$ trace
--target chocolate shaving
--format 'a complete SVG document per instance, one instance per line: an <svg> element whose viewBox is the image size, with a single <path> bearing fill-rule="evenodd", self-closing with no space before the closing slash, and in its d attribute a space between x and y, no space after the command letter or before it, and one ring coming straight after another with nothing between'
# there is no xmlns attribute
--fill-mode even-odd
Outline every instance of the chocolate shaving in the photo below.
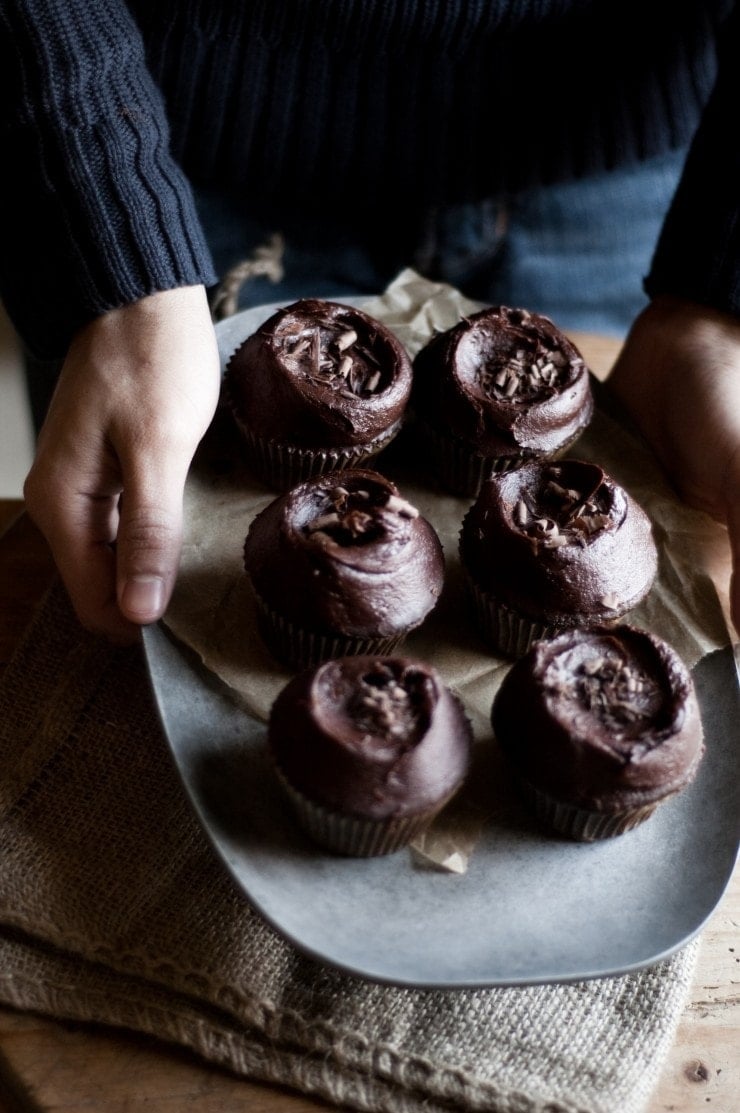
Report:
<svg viewBox="0 0 740 1113"><path fill-rule="evenodd" d="M573 682L575 695L580 704L597 716L617 737L625 733L628 728L638 727L652 721L661 703L660 686L637 666L624 660L617 652L587 658L580 666Z"/></svg>
<svg viewBox="0 0 740 1113"><path fill-rule="evenodd" d="M379 662L372 671L361 678L357 694L353 698L351 709L357 728L372 736L406 741L406 749L412 746L421 727L423 686L418 683L421 678L413 674L404 676L405 683L399 681L390 667Z"/></svg>
<svg viewBox="0 0 740 1113"><path fill-rule="evenodd" d="M533 351L521 348L503 355L499 352L488 362L477 369L476 377L479 388L492 400L502 400L515 403L528 402L536 398L553 394L566 382L568 371L568 360L562 352L555 350L542 351L539 346Z"/></svg>
<svg viewBox="0 0 740 1113"><path fill-rule="evenodd" d="M559 548L567 544L585 545L590 537L602 531L614 528L613 520L599 503L598 490L579 491L575 488L563 486L558 480L562 474L562 468L550 467L546 473L546 480L543 485L540 505L535 508L523 497L516 502L513 509L513 520L516 526L529 537L534 545L549 548Z"/></svg>
<svg viewBox="0 0 740 1113"><path fill-rule="evenodd" d="M386 508L391 511L409 519L416 519L419 515L419 511L411 504L405 500L395 495L390 495L386 503Z"/></svg>
<svg viewBox="0 0 740 1113"><path fill-rule="evenodd" d="M373 499L371 492L362 488L353 491L338 484L327 492L328 507L305 524L304 531L306 535L325 544L332 541L343 546L368 543L398 529L398 524L393 524L392 517L411 521L420 515L415 507L400 496L383 491Z"/></svg>
<svg viewBox="0 0 740 1113"><path fill-rule="evenodd" d="M292 372L301 374L311 381L330 388L345 398L370 397L383 387L382 365L367 346L359 344L357 332L352 328L319 324L284 337L282 351L285 364Z"/></svg>

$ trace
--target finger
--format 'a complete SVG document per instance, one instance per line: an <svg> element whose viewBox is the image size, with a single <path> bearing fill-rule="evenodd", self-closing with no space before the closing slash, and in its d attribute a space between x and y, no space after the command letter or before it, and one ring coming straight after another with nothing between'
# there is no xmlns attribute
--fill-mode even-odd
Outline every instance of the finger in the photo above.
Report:
<svg viewBox="0 0 740 1113"><path fill-rule="evenodd" d="M142 624L154 622L164 613L173 589L178 569L182 542L182 497L190 457L159 451L137 457L124 467L125 486L120 508L117 543L117 597L122 616L135 623Z"/></svg>
<svg viewBox="0 0 740 1113"><path fill-rule="evenodd" d="M51 498L48 491L41 510L37 513L38 501L33 491L33 484L28 484L26 500L30 516L35 520L46 537L59 572L80 623L91 632L103 635L118 644L130 644L138 638L140 629L121 614L116 596L116 558L113 546L118 522L118 496L98 496L67 489Z"/></svg>

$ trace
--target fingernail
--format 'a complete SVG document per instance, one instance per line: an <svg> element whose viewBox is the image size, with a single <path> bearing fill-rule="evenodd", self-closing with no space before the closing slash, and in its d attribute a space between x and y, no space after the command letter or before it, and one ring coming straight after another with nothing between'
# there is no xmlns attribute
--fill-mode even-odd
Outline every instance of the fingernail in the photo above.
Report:
<svg viewBox="0 0 740 1113"><path fill-rule="evenodd" d="M135 620L144 621L150 621L158 618L161 611L164 598L164 582L160 577L149 575L137 575L128 579L124 586L121 598L121 605L127 615Z"/></svg>

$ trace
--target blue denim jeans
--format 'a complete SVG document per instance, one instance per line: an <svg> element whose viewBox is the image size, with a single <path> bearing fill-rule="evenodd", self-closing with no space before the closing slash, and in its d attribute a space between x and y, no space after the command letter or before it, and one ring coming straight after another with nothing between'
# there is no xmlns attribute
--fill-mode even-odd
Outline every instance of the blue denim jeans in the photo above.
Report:
<svg viewBox="0 0 740 1113"><path fill-rule="evenodd" d="M420 214L390 214L378 222L346 224L316 219L293 222L269 216L247 216L237 202L204 191L196 197L219 275L248 256L276 230L285 234L284 278L275 285L265 278L249 279L240 292L239 308L275 301L287 303L300 296L373 295L382 291L401 269L410 266L431 279L450 282L468 296L492 304L517 305L547 314L561 327L623 336L646 301L642 286L662 222L679 177L686 151L682 150L630 167L578 181L533 188L512 196L430 210Z"/></svg>
<svg viewBox="0 0 740 1113"><path fill-rule="evenodd" d="M285 236L284 277L276 284L264 277L251 278L241 287L239 308L273 302L287 303L301 296L372 296L382 291L403 268L410 266L431 279L449 282L468 296L489 304L516 305L547 314L561 327L623 336L646 300L642 286L662 222L682 168L684 150L588 179L526 190L514 196L412 213L360 214L343 221L253 212L236 199L212 190L196 191L198 209L220 276L249 256L277 230ZM58 367L28 361L27 376L34 421L38 429L49 401Z"/></svg>

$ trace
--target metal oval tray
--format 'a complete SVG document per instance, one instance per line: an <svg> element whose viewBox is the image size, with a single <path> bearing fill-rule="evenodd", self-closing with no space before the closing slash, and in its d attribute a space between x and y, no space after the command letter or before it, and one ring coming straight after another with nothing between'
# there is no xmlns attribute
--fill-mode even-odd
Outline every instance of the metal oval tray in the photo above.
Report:
<svg viewBox="0 0 740 1113"><path fill-rule="evenodd" d="M694 671L705 731L706 754L695 782L634 831L598 844L577 844L543 833L520 805L491 739L476 747L475 786L484 786L490 807L466 873L458 875L418 866L407 850L371 860L340 858L317 849L297 828L279 793L265 757L265 726L244 709L232 692L160 623L144 630L144 646L158 711L183 787L205 832L241 892L276 929L306 955L347 972L381 982L419 987L491 986L575 980L623 973L656 963L696 936L718 903L731 875L737 854L740 807L740 705L735 661L730 647L704 656ZM218 327L223 356L275 306L236 315Z"/></svg>

